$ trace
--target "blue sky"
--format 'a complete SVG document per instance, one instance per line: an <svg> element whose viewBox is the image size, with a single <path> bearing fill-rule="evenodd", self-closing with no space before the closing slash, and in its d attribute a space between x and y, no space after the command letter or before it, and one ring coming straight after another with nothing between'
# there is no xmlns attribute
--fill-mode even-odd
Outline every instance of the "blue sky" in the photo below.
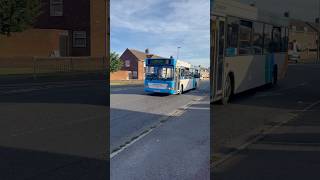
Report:
<svg viewBox="0 0 320 180"><path fill-rule="evenodd" d="M187 61L195 65L202 65L209 68L210 60L210 0L122 0L111 0L110 10L111 26L111 50L121 54L127 48L137 49L143 51L148 47L151 53L166 57L177 56L177 46L181 47L179 51L179 59Z"/></svg>

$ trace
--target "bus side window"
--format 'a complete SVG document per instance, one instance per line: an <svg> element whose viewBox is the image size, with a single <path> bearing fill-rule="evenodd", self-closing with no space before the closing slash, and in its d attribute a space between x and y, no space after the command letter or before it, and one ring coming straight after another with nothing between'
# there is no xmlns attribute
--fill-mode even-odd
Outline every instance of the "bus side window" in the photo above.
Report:
<svg viewBox="0 0 320 180"><path fill-rule="evenodd" d="M184 79L184 73L185 73L184 69L181 69L180 74L180 79Z"/></svg>
<svg viewBox="0 0 320 180"><path fill-rule="evenodd" d="M226 56L237 56L238 54L238 49L239 43L238 45L239 31L239 18L229 17L227 21L228 21L227 30L226 51Z"/></svg>
<svg viewBox="0 0 320 180"><path fill-rule="evenodd" d="M252 54L252 45L251 47L252 41L252 22L248 21L241 20L240 23L240 27L239 42L239 54L242 55L248 55Z"/></svg>
<svg viewBox="0 0 320 180"><path fill-rule="evenodd" d="M272 46L271 48L272 40L272 26L268 24L265 24L264 29L264 51L263 49L264 54L269 53L273 52L272 51Z"/></svg>
<svg viewBox="0 0 320 180"><path fill-rule="evenodd" d="M254 54L259 55L261 55L263 52L263 24L258 22L254 22L253 25L253 50Z"/></svg>

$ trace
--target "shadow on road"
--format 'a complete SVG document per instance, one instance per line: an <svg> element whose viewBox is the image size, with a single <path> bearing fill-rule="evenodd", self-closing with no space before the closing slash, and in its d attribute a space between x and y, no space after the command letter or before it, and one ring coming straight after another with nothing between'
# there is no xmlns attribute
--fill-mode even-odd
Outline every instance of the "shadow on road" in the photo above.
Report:
<svg viewBox="0 0 320 180"><path fill-rule="evenodd" d="M87 86L65 87L53 88L4 95L0 95L0 112L1 116L0 127L0 179L49 179L64 179L68 180L73 179L108 179L109 161L109 126L108 122L109 112L109 89L106 82L100 84L94 83Z"/></svg>
<svg viewBox="0 0 320 180"><path fill-rule="evenodd" d="M25 92L18 93L4 94L0 95L1 98L0 103L35 103L58 104L82 104L104 106L108 106L109 102L109 94L108 86L103 82L98 83L94 83L82 86L76 86L54 87L42 89L37 87L33 90ZM21 87L17 90L24 90Z"/></svg>
<svg viewBox="0 0 320 180"><path fill-rule="evenodd" d="M0 179L21 180L21 179L30 180L40 180L44 179L49 180L56 180L54 179L65 180L75 179L79 180L96 179L102 180L109 178L109 164L107 158L100 155L94 158L63 154L41 151L16 148L4 147L0 147L0 157L1 161L0 166Z"/></svg>
<svg viewBox="0 0 320 180"><path fill-rule="evenodd" d="M212 105L212 132L211 137L214 141L211 145L213 154L218 156L239 150L238 147L260 135L267 129L284 122L280 127L264 136L256 142L240 152L219 166L214 168L211 175L217 180L232 179L270 179L302 179L306 177L315 177L317 170L320 166L319 148L320 143L319 114L319 107L312 105L320 99L319 88L319 75L320 66L302 65L296 66L290 66L287 77L279 82L276 87L262 87L242 93L234 97L230 103L226 106L218 105Z"/></svg>

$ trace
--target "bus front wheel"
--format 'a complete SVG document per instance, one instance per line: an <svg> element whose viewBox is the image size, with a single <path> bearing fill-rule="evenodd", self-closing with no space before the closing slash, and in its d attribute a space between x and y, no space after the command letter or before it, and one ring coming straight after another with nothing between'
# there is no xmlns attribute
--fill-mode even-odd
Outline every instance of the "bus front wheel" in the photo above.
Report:
<svg viewBox="0 0 320 180"><path fill-rule="evenodd" d="M230 75L229 75L226 80L225 83L224 91L223 92L223 96L221 100L221 103L224 105L228 104L230 98L232 94L232 88L231 79Z"/></svg>

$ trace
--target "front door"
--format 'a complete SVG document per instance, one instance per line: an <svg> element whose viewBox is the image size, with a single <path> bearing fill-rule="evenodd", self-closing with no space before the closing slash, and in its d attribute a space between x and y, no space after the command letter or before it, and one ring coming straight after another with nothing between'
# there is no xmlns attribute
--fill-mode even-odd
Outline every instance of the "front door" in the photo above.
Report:
<svg viewBox="0 0 320 180"><path fill-rule="evenodd" d="M225 39L225 19L221 17L213 17L212 22L212 35L211 33L212 39L212 57L211 55L212 61L212 65L211 63L212 69L213 86L212 91L213 97L214 99L222 96L223 94L223 89L224 69L224 63Z"/></svg>

